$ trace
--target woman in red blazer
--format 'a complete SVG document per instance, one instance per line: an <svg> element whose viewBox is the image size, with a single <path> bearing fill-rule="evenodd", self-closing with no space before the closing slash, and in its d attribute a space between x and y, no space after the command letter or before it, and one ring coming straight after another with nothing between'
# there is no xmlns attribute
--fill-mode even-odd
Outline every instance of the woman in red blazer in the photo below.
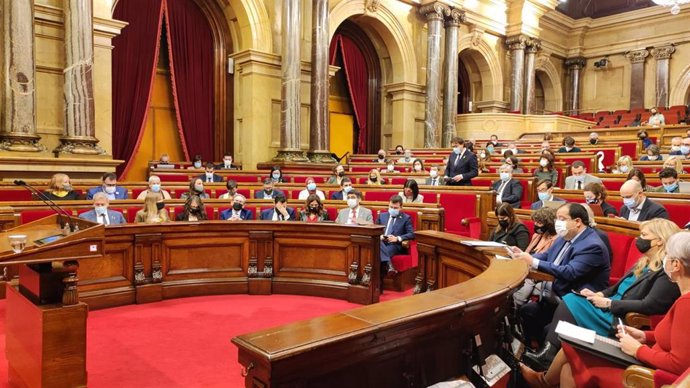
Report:
<svg viewBox="0 0 690 388"><path fill-rule="evenodd" d="M681 294L663 319L653 331L643 331L627 326L620 328L618 335L623 352L636 358L654 369L661 369L680 376L690 365L690 336L686 332L690 324L690 232L680 232L668 238L666 249L666 256L663 262L663 269L673 282L678 284ZM622 385L623 368L603 359L572 347L563 342L563 346L547 371L542 373L536 372L521 364L522 376L530 387L554 387L560 385L561 388L572 387L614 387Z"/></svg>

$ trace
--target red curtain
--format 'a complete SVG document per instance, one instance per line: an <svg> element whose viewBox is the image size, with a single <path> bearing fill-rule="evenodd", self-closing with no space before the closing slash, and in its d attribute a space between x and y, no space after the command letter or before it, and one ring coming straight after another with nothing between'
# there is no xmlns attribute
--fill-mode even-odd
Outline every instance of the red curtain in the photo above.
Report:
<svg viewBox="0 0 690 388"><path fill-rule="evenodd" d="M119 175L126 173L133 153L138 146L145 122L151 96L153 81L157 64L162 15L162 0L120 0L117 5L113 17L118 20L126 21L130 24L123 29L121 34L113 39L112 72L113 102L113 155L115 159L121 159L126 162L116 168Z"/></svg>
<svg viewBox="0 0 690 388"><path fill-rule="evenodd" d="M197 5L192 0L165 0L166 20L173 94L178 126L185 155L189 161L191 155L200 155L206 160L213 160L214 103L214 46L212 33L207 19Z"/></svg>
<svg viewBox="0 0 690 388"><path fill-rule="evenodd" d="M355 119L359 130L357 142L356 153L366 153L368 105L369 90L368 85L369 77L368 70L364 54L353 40L346 35L336 34L330 47L329 52L331 65L335 64L337 56L339 53L342 61L348 89L351 99L355 115Z"/></svg>

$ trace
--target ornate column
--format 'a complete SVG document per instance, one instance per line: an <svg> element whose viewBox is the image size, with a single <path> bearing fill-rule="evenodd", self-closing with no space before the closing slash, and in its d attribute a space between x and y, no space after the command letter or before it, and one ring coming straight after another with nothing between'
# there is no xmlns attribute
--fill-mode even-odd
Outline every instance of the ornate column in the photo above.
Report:
<svg viewBox="0 0 690 388"><path fill-rule="evenodd" d="M669 100L669 64L671 55L675 52L675 48L672 44L668 46L656 47L650 50L651 55L656 59L656 107L664 107L668 106Z"/></svg>
<svg viewBox="0 0 690 388"><path fill-rule="evenodd" d="M2 93L2 121L0 125L0 150L22 152L37 152L44 151L45 147L39 143L40 137L36 132L35 69L34 40L34 16L32 0L12 0L0 2L0 11L3 17L2 30L2 39L4 46L2 52L2 71L0 79L0 89Z"/></svg>
<svg viewBox="0 0 690 388"><path fill-rule="evenodd" d="M518 35L507 38L506 42L511 54L511 78L510 101L509 111L514 112L523 112L523 106L524 74L524 62L527 37L523 35Z"/></svg>
<svg viewBox="0 0 690 388"><path fill-rule="evenodd" d="M301 162L308 161L300 147L300 86L301 82L300 53L301 13L301 0L284 0L282 10L282 48L281 69L282 73L281 94L281 121L280 125L281 137L281 147L273 161L290 161Z"/></svg>
<svg viewBox="0 0 690 388"><path fill-rule="evenodd" d="M448 14L450 10L448 6L438 2L426 5L420 8L420 13L426 17L428 22L427 53L426 86L424 147L429 148L439 147L438 135L437 133L440 102L440 66L441 48L440 44L441 38L441 30L443 23L444 15Z"/></svg>
<svg viewBox="0 0 690 388"><path fill-rule="evenodd" d="M65 50L66 66L64 70L64 95L65 113L64 117L65 135L60 139L62 144L56 148L53 152L77 154L105 154L104 150L97 146L98 140L95 136L95 114L93 94L93 79L92 75L94 58L93 43L93 0L63 0L65 39Z"/></svg>
<svg viewBox="0 0 690 388"><path fill-rule="evenodd" d="M569 105L567 108L567 114L572 115L579 114L580 82L580 73L586 63L586 59L583 57L575 57L573 58L566 59L565 64L570 73L570 90Z"/></svg>
<svg viewBox="0 0 690 388"><path fill-rule="evenodd" d="M650 52L645 49L628 51L625 55L631 61L631 78L630 82L631 86L630 95L630 109L637 108L644 108L644 69L645 61Z"/></svg>
<svg viewBox="0 0 690 388"><path fill-rule="evenodd" d="M328 105L329 93L329 75L328 52L329 47L328 18L328 0L312 0L312 45L311 56L312 60L310 106L310 148L308 156L311 161L321 163L336 163L329 150L329 109Z"/></svg>
<svg viewBox="0 0 690 388"><path fill-rule="evenodd" d="M450 147L451 140L456 134L456 126L458 83L458 32L460 23L465 22L465 12L457 9L452 9L447 18L445 24L446 31L445 38L445 59L443 72L445 89L443 97L442 132L442 147Z"/></svg>
<svg viewBox="0 0 690 388"><path fill-rule="evenodd" d="M525 78L524 100L523 113L528 114L535 114L535 84L536 62L536 54L541 46L541 42L536 39L531 39L526 43L525 60L525 73L524 80Z"/></svg>

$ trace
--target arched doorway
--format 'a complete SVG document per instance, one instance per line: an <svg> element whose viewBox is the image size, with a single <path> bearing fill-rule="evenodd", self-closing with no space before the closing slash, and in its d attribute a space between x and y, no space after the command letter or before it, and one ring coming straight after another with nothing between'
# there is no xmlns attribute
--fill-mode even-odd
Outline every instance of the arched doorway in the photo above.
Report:
<svg viewBox="0 0 690 388"><path fill-rule="evenodd" d="M471 49L463 49L459 55L459 85L460 97L468 101L464 107L464 112L480 112L482 109L481 102L492 100L495 93L494 76L488 62L479 50Z"/></svg>
<svg viewBox="0 0 690 388"><path fill-rule="evenodd" d="M535 94L534 99L535 97L534 114L545 114L550 112L545 112L545 92L543 84L539 72L536 73L535 80Z"/></svg>
<svg viewBox="0 0 690 388"><path fill-rule="evenodd" d="M470 105L471 97L471 87L469 75L465 66L464 62L458 57L458 85L457 112L458 114L467 113L471 113Z"/></svg>
<svg viewBox="0 0 690 388"><path fill-rule="evenodd" d="M331 81L329 94L331 119L330 124L331 151L341 156L346 151L361 153L374 153L380 148L381 140L381 68L376 50L371 40L362 29L354 21L346 20L337 29L331 41L329 62L341 68ZM354 72L359 73L361 82L355 82L357 76ZM362 80L362 72L366 72L366 78ZM363 123L364 131L362 129L358 122Z"/></svg>
<svg viewBox="0 0 690 388"><path fill-rule="evenodd" d="M157 34L151 35L151 28L134 30L128 38L130 42L137 39L150 39L155 35L158 42L149 50L157 52L153 78L144 77L144 82L133 72L128 79L133 85L126 83L119 90L130 87L143 89L142 98L137 98L136 106L143 105L148 101L144 114L135 116L128 123L129 132L122 136L121 130L116 137L116 131L123 126L114 124L113 147L115 157L127 160L127 168L123 169L124 179L139 180L146 178L148 160L155 160L164 152L170 153L171 160L188 160L196 154L200 154L208 161L219 160L224 152L233 150L232 100L233 90L233 76L227 72L227 54L232 51L232 39L223 8L214 0L173 0L161 0L147 5L150 9L145 18L136 20L139 25L159 25ZM137 10L131 11L132 0L119 0L113 6L113 17L130 23L127 16L137 18ZM131 44L116 39L114 53L113 80L118 80L119 70L131 65L118 59L118 42L131 48ZM114 84L114 123L118 120L115 116L134 102L117 98L119 84ZM170 46L172 41L177 48L178 64L174 66L170 63L173 53ZM205 105L199 106L194 98L202 88ZM136 71L143 75L150 71L139 62ZM195 77L188 74L196 74L208 81L199 87ZM196 68L190 63L203 61L205 65L201 68ZM178 34L171 34L168 28L173 22ZM172 79L175 66L180 68L176 75L177 81ZM181 123L185 123L184 134L179 128ZM201 49L203 56L194 56ZM186 60L193 55L196 61ZM131 10L126 12L122 8L126 6ZM203 113L189 116L196 111ZM160 7L160 11L154 11L154 7ZM205 128L205 132L198 132L200 128Z"/></svg>

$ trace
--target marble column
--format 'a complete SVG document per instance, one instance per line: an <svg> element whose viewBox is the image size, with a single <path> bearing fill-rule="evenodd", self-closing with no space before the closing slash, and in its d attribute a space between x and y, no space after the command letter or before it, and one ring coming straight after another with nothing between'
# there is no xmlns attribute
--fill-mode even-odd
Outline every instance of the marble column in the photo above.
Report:
<svg viewBox="0 0 690 388"><path fill-rule="evenodd" d="M525 52L527 37L522 35L518 35L507 38L506 42L511 54L511 78L510 101L509 112L523 112L523 107L524 73Z"/></svg>
<svg viewBox="0 0 690 388"><path fill-rule="evenodd" d="M312 162L325 163L336 163L335 159L331 155L329 148L329 68L328 59L329 41L328 0L312 0L312 44L311 57L312 69L311 73L310 116L310 148L308 156Z"/></svg>
<svg viewBox="0 0 690 388"><path fill-rule="evenodd" d="M541 42L536 39L531 39L526 43L525 58L525 73L524 78L525 82L524 97L524 101L523 114L535 114L535 88L536 66L536 54L541 46Z"/></svg>
<svg viewBox="0 0 690 388"><path fill-rule="evenodd" d="M282 74L281 89L281 115L280 119L281 147L273 161L284 162L290 161L299 162L304 162L308 161L300 147L300 104L301 68L300 58L301 22L301 0L284 0L282 10L282 47L281 70Z"/></svg>
<svg viewBox="0 0 690 388"><path fill-rule="evenodd" d="M95 116L93 84L93 64L94 60L93 39L93 0L63 0L65 39L65 55L66 65L63 71L64 77L64 105L65 113L64 117L65 133L60 139L62 144L55 149L55 153L96 155L106 153L97 145L98 141L95 136Z"/></svg>
<svg viewBox="0 0 690 388"><path fill-rule="evenodd" d="M630 83L631 87L630 94L630 109L639 108L644 108L644 73L645 61L649 54L649 50L644 49L626 52L625 56L631 61L631 78Z"/></svg>
<svg viewBox="0 0 690 388"><path fill-rule="evenodd" d="M656 59L656 107L664 107L668 106L669 100L669 69L670 57L675 51L675 47L671 45L668 46L656 47L650 50L651 55Z"/></svg>
<svg viewBox="0 0 690 388"><path fill-rule="evenodd" d="M441 92L440 76L441 66L440 60L441 56L441 30L443 25L444 15L449 14L450 9L447 5L438 2L426 5L420 8L420 13L426 17L428 25L427 46L425 119L424 126L425 130L424 137L424 148L434 148L439 146L438 122L441 104L440 98Z"/></svg>
<svg viewBox="0 0 690 388"><path fill-rule="evenodd" d="M445 89L443 97L442 132L442 147L450 147L451 140L456 134L456 127L458 83L458 34L460 23L465 22L465 12L457 9L452 9L446 19L445 26L445 59L443 71L443 76Z"/></svg>
<svg viewBox="0 0 690 388"><path fill-rule="evenodd" d="M583 57L566 58L565 65L569 69L570 77L570 94L566 114L571 115L575 115L579 114L580 84L580 74L586 63L586 59Z"/></svg>
<svg viewBox="0 0 690 388"><path fill-rule="evenodd" d="M33 0L5 0L0 3L2 18L2 39L4 46L2 52L2 73L0 79L0 89L2 93L2 121L0 125L0 150L20 152L40 152L45 150L44 146L39 143L40 138L36 131L35 69L34 30Z"/></svg>

